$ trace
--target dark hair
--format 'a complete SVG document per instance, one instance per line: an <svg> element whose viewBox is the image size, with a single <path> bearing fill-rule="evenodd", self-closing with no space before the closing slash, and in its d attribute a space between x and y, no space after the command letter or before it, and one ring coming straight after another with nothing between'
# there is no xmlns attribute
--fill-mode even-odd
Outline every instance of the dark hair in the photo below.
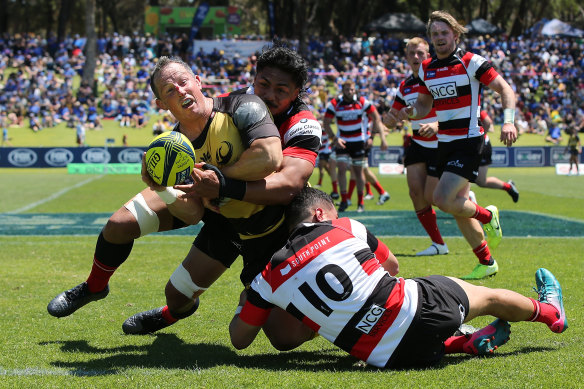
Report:
<svg viewBox="0 0 584 389"><path fill-rule="evenodd" d="M194 76L194 73L190 66L186 63L179 57L172 57L162 56L158 60L154 69L151 74L150 79L150 86L156 98L160 98L159 92L155 85L155 81L159 74L164 68L172 63L176 63L180 65L186 69L190 73Z"/></svg>
<svg viewBox="0 0 584 389"><path fill-rule="evenodd" d="M285 213L285 219L287 224L288 230L292 230L298 224L310 218L312 207L320 205L334 207L333 199L326 193L317 189L309 187L304 187L292 200L290 204L287 207Z"/></svg>
<svg viewBox="0 0 584 389"><path fill-rule="evenodd" d="M306 61L295 51L280 44L275 44L262 52L257 59L257 63L256 68L258 73L266 67L274 67L291 75L296 86L303 92L308 79L308 67Z"/></svg>

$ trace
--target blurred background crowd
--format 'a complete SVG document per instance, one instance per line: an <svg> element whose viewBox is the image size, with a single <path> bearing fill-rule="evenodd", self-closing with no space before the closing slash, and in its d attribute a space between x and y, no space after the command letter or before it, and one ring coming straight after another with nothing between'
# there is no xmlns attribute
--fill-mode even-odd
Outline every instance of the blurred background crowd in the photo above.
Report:
<svg viewBox="0 0 584 389"><path fill-rule="evenodd" d="M191 52L186 34L166 35L156 38L148 34L123 35L115 33L98 37L96 79L93 85L79 82L85 60L84 51L85 39L78 35L69 36L59 44L35 34L0 35L0 106L2 127L24 127L36 132L63 122L73 129L79 122L90 129L100 129L104 120L116 121L120 126L133 128L152 127L155 132L169 129L173 120L158 113L149 84L149 75L159 56L174 55L182 57L203 80L205 93L212 96L250 85L253 81L256 55L243 58L236 55L229 59L220 49L209 53L195 48ZM559 143L567 130L584 131L584 40L580 38L538 38L495 36L484 35L465 38L460 45L489 59L515 90L517 98L516 124L520 133L540 133L549 143ZM322 113L328 100L340 92L340 86L347 78L355 81L360 93L373 101L381 113L391 104L400 81L410 73L403 54L405 40L391 35L364 35L352 37L337 36L329 40L309 38L307 59L311 70L310 83L307 87L307 98L316 111ZM482 104L497 124L502 121L501 104L496 96L485 91ZM299 41L287 40L285 44L297 49Z"/></svg>

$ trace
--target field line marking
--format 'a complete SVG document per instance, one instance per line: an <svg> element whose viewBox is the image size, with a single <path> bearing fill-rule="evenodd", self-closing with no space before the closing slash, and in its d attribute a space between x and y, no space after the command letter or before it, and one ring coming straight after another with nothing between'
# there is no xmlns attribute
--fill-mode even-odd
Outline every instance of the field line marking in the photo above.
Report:
<svg viewBox="0 0 584 389"><path fill-rule="evenodd" d="M84 185L100 178L105 175L98 175L100 176L91 177L72 186L64 188L57 192L45 198L22 207L15 210L6 212L8 214L16 214L24 212L32 209L37 206L53 200L65 194L71 190L78 188Z"/></svg>

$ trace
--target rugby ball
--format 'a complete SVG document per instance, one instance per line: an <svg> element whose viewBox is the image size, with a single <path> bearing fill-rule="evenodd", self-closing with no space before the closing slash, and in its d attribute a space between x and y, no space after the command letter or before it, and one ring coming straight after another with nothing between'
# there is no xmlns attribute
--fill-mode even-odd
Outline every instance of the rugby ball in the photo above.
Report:
<svg viewBox="0 0 584 389"><path fill-rule="evenodd" d="M148 173L156 183L165 186L171 186L183 183L190 175L194 167L195 159L195 150L188 138L184 134L174 131L169 131L161 134L154 138L150 144L146 153L146 168Z"/></svg>

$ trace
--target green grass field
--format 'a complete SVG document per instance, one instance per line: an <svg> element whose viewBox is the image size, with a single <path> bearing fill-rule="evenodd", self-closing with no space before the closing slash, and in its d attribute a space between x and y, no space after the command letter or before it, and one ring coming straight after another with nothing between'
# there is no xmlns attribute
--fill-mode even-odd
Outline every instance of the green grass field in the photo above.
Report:
<svg viewBox="0 0 584 389"><path fill-rule="evenodd" d="M321 387L439 387L470 388L581 387L584 380L584 356L583 304L584 202L582 177L555 176L553 168L527 168L523 169L490 169L491 173L505 180L513 178L522 194L517 205L502 191L474 188L480 205L495 204L500 208L502 229L509 232L494 254L501 266L498 276L475 283L494 288L506 288L534 297L534 273L539 266L549 268L562 283L570 328L563 334L554 334L542 323L512 323L511 340L490 357L476 358L463 355L447 356L438 367L417 370L383 371L362 365L320 337L293 351L281 353L274 350L263 335L248 349L239 352L230 346L228 328L241 288L239 281L240 261L203 295L200 307L194 316L156 334L147 336L124 336L121 329L122 322L132 314L164 304L164 287L170 275L187 252L192 241L192 236L154 235L137 240L130 258L116 273L110 283L111 292L107 299L89 305L67 318L57 319L47 314L46 305L56 294L85 280L90 269L97 233L109 215L144 186L137 176L107 176L67 175L65 169L0 169L0 219L4 224L0 230L0 265L2 269L0 307L3 328L0 334L0 387L32 388L205 387L209 388L272 387L316 388ZM444 231L451 254L437 258L418 258L412 255L429 244L429 239L408 226L416 224L404 176L388 176L380 180L393 197L383 207L368 201L366 214L347 213L379 232L400 261L400 276L407 277L435 274L462 275L471 270L477 261L448 215L439 213L439 225ZM64 216L78 214L97 215L87 227L96 232L79 234L73 219ZM486 317L469 323L477 327L487 325L493 319ZM23 227L24 232L13 233L27 216L35 216ZM63 236L55 226L70 228L74 231ZM389 226L395 227L396 234L383 233ZM316 182L316 170L311 181Z"/></svg>

